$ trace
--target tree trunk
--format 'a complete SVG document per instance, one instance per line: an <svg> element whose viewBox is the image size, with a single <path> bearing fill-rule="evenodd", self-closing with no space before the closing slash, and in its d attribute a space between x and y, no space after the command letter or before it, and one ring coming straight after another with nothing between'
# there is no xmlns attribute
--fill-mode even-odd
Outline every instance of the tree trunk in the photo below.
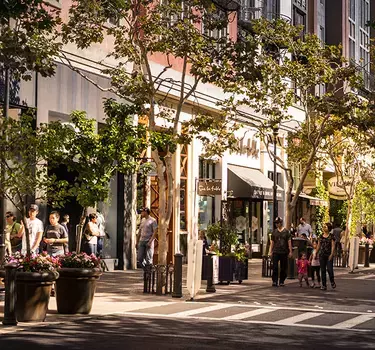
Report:
<svg viewBox="0 0 375 350"><path fill-rule="evenodd" d="M24 227L24 233L26 241L26 256L30 256L31 254L31 248L30 241L29 228L27 222L27 218L25 214L26 213L22 213L22 220Z"/></svg>
<svg viewBox="0 0 375 350"><path fill-rule="evenodd" d="M87 214L87 207L84 207L82 211L82 212L79 225L78 235L76 238L76 251L78 254L81 250L81 245L83 234L83 232L85 221Z"/></svg>
<svg viewBox="0 0 375 350"><path fill-rule="evenodd" d="M349 250L350 236L350 227L352 216L352 199L348 199L348 203L346 221L346 227L344 235L344 245L342 261L342 267L347 267L348 265Z"/></svg>

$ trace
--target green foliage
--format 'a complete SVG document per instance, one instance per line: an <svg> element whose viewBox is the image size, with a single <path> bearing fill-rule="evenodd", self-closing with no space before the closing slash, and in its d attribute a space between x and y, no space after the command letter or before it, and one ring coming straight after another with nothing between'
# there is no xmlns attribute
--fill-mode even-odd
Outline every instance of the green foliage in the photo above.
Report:
<svg viewBox="0 0 375 350"><path fill-rule="evenodd" d="M70 190L74 195L78 203L83 207L95 206L99 201L108 201L110 190L110 181L118 171L125 174L132 173L137 169L138 159L146 146L145 129L141 126L134 125L133 116L134 108L108 99L105 103L105 110L107 114L106 122L97 133L96 128L96 121L88 118L84 112L75 111L71 115L71 136L65 146L66 152L60 162L66 165L69 171L77 175L70 186Z"/></svg>
<svg viewBox="0 0 375 350"><path fill-rule="evenodd" d="M329 210L329 206L316 206L315 209L316 229L315 234L319 237L323 232L323 227L324 223L329 222L330 222ZM312 191L312 195L327 201L329 204L329 193L321 181L318 181L316 188Z"/></svg>
<svg viewBox="0 0 375 350"><path fill-rule="evenodd" d="M361 181L356 187L352 207L352 217L350 229L350 234L355 235L362 224L366 223L371 223L375 222L375 185L366 181Z"/></svg>
<svg viewBox="0 0 375 350"><path fill-rule="evenodd" d="M59 11L48 6L44 0L24 0L20 1L12 0L3 0L0 5L0 61L5 67L10 69L13 75L17 79L22 78L26 80L31 79L33 72L36 71L45 77L53 75L55 70L55 63L54 59L57 55L61 47L61 43L57 41L57 29L61 22L59 15Z"/></svg>
<svg viewBox="0 0 375 350"><path fill-rule="evenodd" d="M232 254L232 247L238 245L238 235L236 231L229 227L225 225L221 226L220 222L207 226L207 237L213 242L219 243L219 253L225 256Z"/></svg>
<svg viewBox="0 0 375 350"><path fill-rule="evenodd" d="M348 201L346 200L342 200L330 199L330 217L334 217L335 222L339 224L342 228L345 224L346 226L347 215L348 205Z"/></svg>
<svg viewBox="0 0 375 350"><path fill-rule="evenodd" d="M18 120L10 119L0 119L0 161L4 166L4 179L1 183L0 188L0 193L11 201L24 217L26 213L25 204L25 196L34 196L37 188L38 190L35 200L45 201L49 201L57 205L61 204L69 191L69 184L63 181L57 181L56 176L49 176L47 167L56 165L64 156L64 144L69 140L70 132L69 128L56 122L35 127L34 111L29 110L29 112L20 116Z"/></svg>

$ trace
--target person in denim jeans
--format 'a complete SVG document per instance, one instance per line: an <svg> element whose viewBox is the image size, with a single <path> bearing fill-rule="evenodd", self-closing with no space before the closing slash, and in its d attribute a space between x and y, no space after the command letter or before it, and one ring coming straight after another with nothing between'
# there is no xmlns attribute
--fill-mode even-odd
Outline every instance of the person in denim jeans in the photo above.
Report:
<svg viewBox="0 0 375 350"><path fill-rule="evenodd" d="M288 258L292 258L292 250L291 235L289 231L283 226L283 222L282 218L278 217L274 221L277 227L273 232L271 236L271 242L270 247L269 254L272 258L273 263L272 286L277 288L278 284L278 265L280 261L280 271L279 286L282 287L285 285L284 283L287 276Z"/></svg>
<svg viewBox="0 0 375 350"><path fill-rule="evenodd" d="M325 223L323 226L323 233L319 240L317 251L320 255L319 254L321 273L321 277L322 283L321 290L327 290L326 279L327 281L326 272L328 271L330 282L333 289L336 288L336 284L334 280L333 264L333 260L335 249L335 238L332 232L332 227L331 223Z"/></svg>
<svg viewBox="0 0 375 350"><path fill-rule="evenodd" d="M142 219L140 225L137 239L138 253L138 261L141 266L144 267L153 263L154 245L154 241L156 236L157 228L157 223L155 219L150 216L150 212L149 208L142 208L141 213Z"/></svg>

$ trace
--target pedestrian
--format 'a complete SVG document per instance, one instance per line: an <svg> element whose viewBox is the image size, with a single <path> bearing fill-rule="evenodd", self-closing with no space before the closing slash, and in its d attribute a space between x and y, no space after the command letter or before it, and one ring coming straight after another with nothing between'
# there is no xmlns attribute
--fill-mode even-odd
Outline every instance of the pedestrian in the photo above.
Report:
<svg viewBox="0 0 375 350"><path fill-rule="evenodd" d="M311 240L316 237L312 230L311 225L306 222L305 218L301 217L300 219L300 223L297 228L297 232L298 236L302 237L302 234L305 234L308 239Z"/></svg>
<svg viewBox="0 0 375 350"><path fill-rule="evenodd" d="M299 260L298 258L297 260L298 278L300 286L301 288L303 279L306 283L308 287L310 286L308 280L308 267L310 264L309 260L307 260L306 255L306 253L301 253Z"/></svg>
<svg viewBox="0 0 375 350"><path fill-rule="evenodd" d="M43 222L36 217L39 213L39 207L35 204L31 204L29 208L29 218L26 219L26 223L28 228L30 241L30 249L32 254L39 254L39 246L42 239L43 234L44 230ZM18 237L22 237L22 246L21 253L26 255L27 251L27 247L25 229L21 221L21 227L22 229Z"/></svg>
<svg viewBox="0 0 375 350"><path fill-rule="evenodd" d="M68 243L68 235L66 229L62 225L58 223L60 216L57 211L52 211L49 216L50 225L47 226L44 234L43 241L46 245L47 249L47 253L51 256L55 257L57 256L64 255L65 251L63 245Z"/></svg>
<svg viewBox="0 0 375 350"><path fill-rule="evenodd" d="M62 219L61 223L60 224L65 228L67 235L69 241L69 235L70 231L69 228L70 216L67 214L65 214ZM69 251L69 247L68 243L65 243L64 246L64 251L66 255Z"/></svg>
<svg viewBox="0 0 375 350"><path fill-rule="evenodd" d="M138 254L138 261L141 266L144 267L147 265L152 265L153 261L154 247L154 241L156 237L157 229L157 223L155 219L150 216L150 208L142 208L141 213L141 217L142 217L139 229L137 238Z"/></svg>
<svg viewBox="0 0 375 350"><path fill-rule="evenodd" d="M291 259L292 255L292 249L291 236L289 231L283 226L283 222L282 218L278 217L275 220L276 228L273 232L271 236L271 241L270 245L269 254L272 258L273 263L272 286L275 287L279 286L282 287L285 285L284 283L287 276L288 254ZM279 269L278 265L280 261L280 272L279 285L278 283Z"/></svg>
<svg viewBox="0 0 375 350"><path fill-rule="evenodd" d="M85 227L83 236L82 241L83 239L83 244L82 249L86 254L90 255L92 254L96 255L97 253L97 243L100 232L97 223L97 217L96 213L91 213L88 217L88 221Z"/></svg>
<svg viewBox="0 0 375 350"><path fill-rule="evenodd" d="M98 210L97 213L97 223L99 230L100 234L98 238L97 251L97 255L101 257L102 253L104 246L104 240L106 236L105 225L105 219L102 213Z"/></svg>
<svg viewBox="0 0 375 350"><path fill-rule="evenodd" d="M336 284L334 280L333 261L334 254L335 250L335 239L332 232L332 227L331 223L325 223L323 226L323 233L319 240L317 250L319 254L321 273L322 286L321 287L322 291L327 289L326 280L326 276L327 270L329 276L330 282L333 289L336 288Z"/></svg>
<svg viewBox="0 0 375 350"><path fill-rule="evenodd" d="M8 211L5 216L6 218L5 239L6 253L6 254L11 255L12 255L12 253L16 251L20 251L22 247L22 239L18 237L22 233L21 224L17 223L15 215L12 212Z"/></svg>
<svg viewBox="0 0 375 350"><path fill-rule="evenodd" d="M320 271L320 266L319 253L317 249L318 245L317 241L313 241L313 251L310 257L310 262L312 273L311 278L312 276L312 281L311 288L319 288L321 287L320 282L321 284ZM315 275L317 280L317 284L315 284Z"/></svg>

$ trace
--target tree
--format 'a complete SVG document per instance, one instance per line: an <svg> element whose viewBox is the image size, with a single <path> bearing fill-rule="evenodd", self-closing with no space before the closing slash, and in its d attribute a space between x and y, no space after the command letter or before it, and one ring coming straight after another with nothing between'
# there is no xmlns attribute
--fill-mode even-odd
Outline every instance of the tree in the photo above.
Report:
<svg viewBox="0 0 375 350"><path fill-rule="evenodd" d="M27 198L32 197L36 202L41 201L48 201L57 206L61 205L66 197L69 193L69 184L65 181L57 181L56 176L48 174L48 166L52 166L64 156L64 144L69 138L69 129L65 126L57 122L41 125L35 128L35 118L31 109L29 113L21 115L18 121L12 118L4 119L0 119L0 130L1 134L0 143L0 160L3 167L4 178L0 185L0 193L3 198L7 198L14 206L21 215L25 230L27 249L27 254L30 254L30 241L28 227L26 223L27 205Z"/></svg>
<svg viewBox="0 0 375 350"><path fill-rule="evenodd" d="M87 207L94 207L100 202L107 202L110 192L110 182L117 172L125 174L133 172L137 165L140 156L146 147L145 129L140 125L134 125L132 114L137 112L134 106L120 104L110 99L105 102L104 107L107 114L106 122L98 132L96 120L87 118L86 113L79 111L72 112L70 120L69 136L64 145L65 155L59 159L60 164L67 166L67 170L75 174L73 182L68 185L69 195L74 196L83 209L81 217L81 231L77 241L76 250L79 251L84 221L87 215ZM60 125L63 130L64 125Z"/></svg>
<svg viewBox="0 0 375 350"><path fill-rule="evenodd" d="M232 132L239 126L230 119L227 111L209 111L194 102L194 95L200 83L231 84L238 79L253 79L252 69L255 46L241 42L235 42L226 37L216 39L211 33L220 31L228 26L230 19L227 14L220 16L217 9L212 3L198 0L173 0L151 3L147 0L102 0L75 0L69 12L69 21L63 26L64 42L75 42L79 48L84 49L95 43L102 42L106 34L114 39L114 50L108 54L119 61L116 67L102 70L111 78L111 86L108 90L137 107L139 115L147 115L147 131L153 158L156 164L159 192L158 216L159 264L166 265L167 249L167 231L172 212L173 194L173 184L172 157L179 145L190 143L194 137L200 139L206 148L207 153L222 154L226 149L236 147L237 142ZM188 120L182 118L184 108L191 104L195 110L194 117ZM160 70L155 70L152 63L156 56L162 56L165 61ZM85 78L85 74L78 69L65 57L64 62ZM175 104L174 108L167 108L164 103L171 99ZM116 19L116 24L108 26L108 18ZM157 120L164 120L166 127L162 129ZM178 79L171 73L171 69L180 73ZM203 35L201 30L202 26L206 29Z"/></svg>
<svg viewBox="0 0 375 350"><path fill-rule="evenodd" d="M345 194L347 202L346 225L344 240L344 247L343 266L346 266L349 252L349 242L350 236L353 232L354 225L358 225L358 219L353 221L353 214L357 213L359 209L354 200L361 202L360 198L363 193L363 185L361 185L363 180L371 181L373 177L371 174L372 160L374 151L370 145L372 141L371 129L364 130L363 122L367 123L367 113L358 112L355 117L356 121L355 126L348 126L339 131L335 132L324 140L323 154L328 156L329 159L334 166L338 184L343 190Z"/></svg>
<svg viewBox="0 0 375 350"><path fill-rule="evenodd" d="M258 84L243 81L233 93L242 95L240 99L233 98L229 101L229 106L238 109L251 107L254 111L264 116L264 122L253 124L259 131L271 158L284 170L287 182L286 195L286 226L290 227L292 216L299 196L303 189L304 182L309 173L316 169L323 140L335 131L353 123L354 111L367 104L354 91L361 86L361 80L356 70L342 56L341 47L323 45L316 35L304 34L302 26L296 27L282 20L269 21L262 19L253 22L253 34L249 34L246 39L252 42L256 41L258 46L257 67L260 77ZM288 130L285 137L288 162L273 152L269 133L281 127ZM294 181L291 169L295 163L302 166L299 183L293 193ZM296 117L290 113L293 107L303 112L296 112L301 115Z"/></svg>
<svg viewBox="0 0 375 350"><path fill-rule="evenodd" d="M0 61L5 69L9 69L12 75L16 79L21 79L30 80L34 71L45 77L50 76L54 74L56 64L53 58L58 54L61 44L57 40L57 29L61 21L59 15L59 11L48 6L47 2L43 0L27 0L19 1L3 0L0 5Z"/></svg>

